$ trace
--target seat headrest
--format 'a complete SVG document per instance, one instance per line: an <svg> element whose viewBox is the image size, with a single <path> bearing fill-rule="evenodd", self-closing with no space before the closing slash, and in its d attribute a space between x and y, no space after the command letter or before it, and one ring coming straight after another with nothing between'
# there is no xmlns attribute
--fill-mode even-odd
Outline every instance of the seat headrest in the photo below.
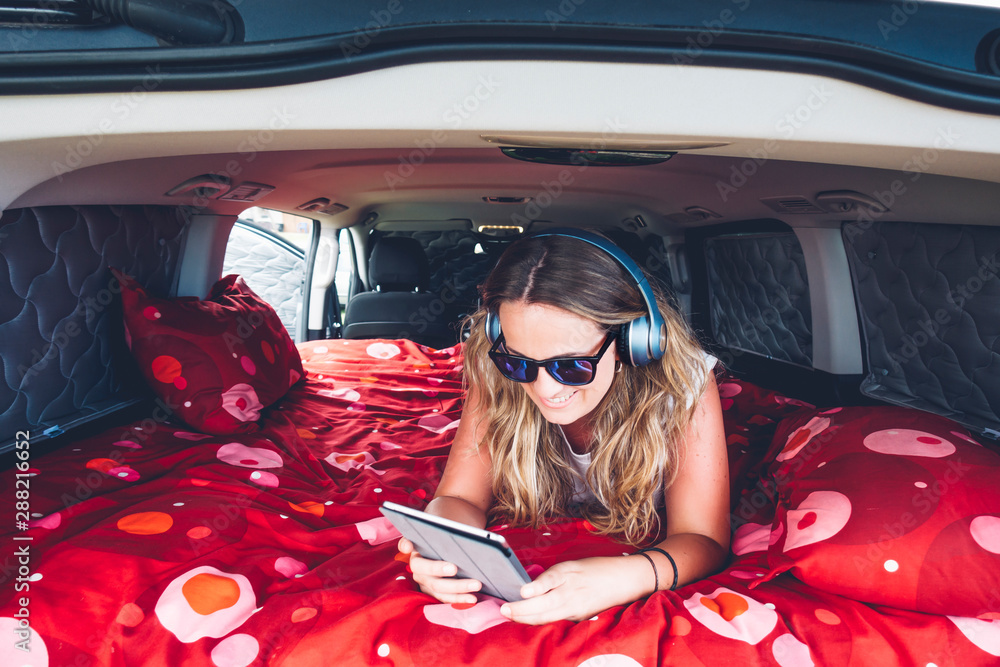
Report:
<svg viewBox="0 0 1000 667"><path fill-rule="evenodd" d="M409 237L393 237L382 237L376 242L369 259L369 281L372 289L377 287L382 291L413 291L417 289L425 291L429 284L429 264L425 251L417 239Z"/></svg>

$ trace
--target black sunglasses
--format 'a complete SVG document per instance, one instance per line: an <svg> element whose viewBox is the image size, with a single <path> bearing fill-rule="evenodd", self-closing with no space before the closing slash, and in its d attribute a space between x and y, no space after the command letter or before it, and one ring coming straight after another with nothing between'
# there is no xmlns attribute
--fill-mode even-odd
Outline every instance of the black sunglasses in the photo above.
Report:
<svg viewBox="0 0 1000 667"><path fill-rule="evenodd" d="M503 376L518 383L530 383L536 380L539 367L544 367L553 379L562 384L572 386L579 386L591 383L595 376L597 364L617 336L616 332L609 332L597 355L591 356L565 357L553 358L539 361L499 351L505 337L500 334L489 351L489 356Z"/></svg>

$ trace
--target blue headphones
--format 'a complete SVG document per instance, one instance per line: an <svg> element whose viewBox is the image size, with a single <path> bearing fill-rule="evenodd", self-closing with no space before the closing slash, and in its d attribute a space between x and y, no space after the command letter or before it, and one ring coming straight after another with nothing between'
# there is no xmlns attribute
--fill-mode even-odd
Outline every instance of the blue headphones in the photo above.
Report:
<svg viewBox="0 0 1000 667"><path fill-rule="evenodd" d="M602 249L619 263L632 277L645 302L649 315L639 317L622 326L618 339L619 356L625 363L639 367L661 358L665 352L667 335L665 322L656 304L655 297L646 277L636 263L621 249L602 236L588 231L568 228L557 228L532 235L537 237L550 236L561 236L578 239ZM495 342L502 332L497 313L488 312L485 321L485 332L491 344Z"/></svg>

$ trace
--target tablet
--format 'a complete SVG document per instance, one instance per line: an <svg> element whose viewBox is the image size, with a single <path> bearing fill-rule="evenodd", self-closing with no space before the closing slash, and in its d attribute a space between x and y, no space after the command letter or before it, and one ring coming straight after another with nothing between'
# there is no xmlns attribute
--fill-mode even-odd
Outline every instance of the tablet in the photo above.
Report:
<svg viewBox="0 0 1000 667"><path fill-rule="evenodd" d="M433 515L390 502L385 502L380 510L406 538L412 542L422 557L453 563L458 568L457 578L475 579L481 582L483 593L509 601L521 600L520 587L531 581L517 557L501 535Z"/></svg>

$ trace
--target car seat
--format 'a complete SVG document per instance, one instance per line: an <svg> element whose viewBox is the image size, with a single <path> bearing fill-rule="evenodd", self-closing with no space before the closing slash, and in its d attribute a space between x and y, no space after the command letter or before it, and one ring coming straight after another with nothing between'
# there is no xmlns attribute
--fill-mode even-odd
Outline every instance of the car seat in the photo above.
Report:
<svg viewBox="0 0 1000 667"><path fill-rule="evenodd" d="M369 259L369 280L372 290L355 295L347 304L342 335L346 338L404 338L435 348L447 347L456 343L458 338L450 320L435 295L427 291L429 280L429 268L427 256L420 242L413 238L388 236L377 240Z"/></svg>

